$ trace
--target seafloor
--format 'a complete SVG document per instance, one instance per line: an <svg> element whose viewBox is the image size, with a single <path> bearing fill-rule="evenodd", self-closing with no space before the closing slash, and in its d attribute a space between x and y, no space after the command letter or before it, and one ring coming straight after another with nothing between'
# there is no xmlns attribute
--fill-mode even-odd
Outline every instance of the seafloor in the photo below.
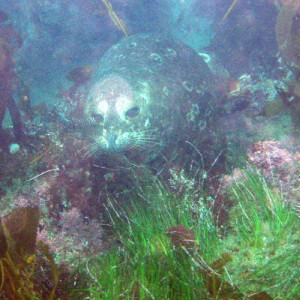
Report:
<svg viewBox="0 0 300 300"><path fill-rule="evenodd" d="M56 104L32 103L30 114L20 106L24 128L24 137L20 140L15 139L12 125L7 125L0 146L0 298L5 299L116 299L300 299L299 233L300 199L300 134L300 86L298 61L278 45L280 51L276 57L276 62L271 71L265 66L250 65L242 72L230 75L230 66L221 65L222 58L216 58L212 48L210 66L214 74L224 74L215 80L222 98L219 102L220 119L227 142L226 166L213 174L206 170L189 171L170 167L168 177L154 173L142 166L126 171L100 165L81 153L84 142L79 123L91 70L87 67L74 69L66 76L72 85L59 93L60 100ZM48 89L42 96L57 94L55 87ZM299 1L289 1L289 9L299 7ZM278 10L287 8L276 1L270 1ZM147 200L144 208L134 204L142 199ZM164 220L153 218L153 214L162 215ZM172 199L172 203L159 202L166 199ZM230 35L230 27L223 29ZM293 46L299 51L296 41ZM152 204L156 202L164 207Z"/></svg>

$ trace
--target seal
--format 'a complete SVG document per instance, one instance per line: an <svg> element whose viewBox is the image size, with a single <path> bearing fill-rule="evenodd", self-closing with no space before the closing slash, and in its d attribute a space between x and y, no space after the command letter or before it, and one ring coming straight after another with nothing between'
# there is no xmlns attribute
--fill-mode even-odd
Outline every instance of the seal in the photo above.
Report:
<svg viewBox="0 0 300 300"><path fill-rule="evenodd" d="M85 156L99 158L111 155L119 156L121 153L141 162L153 164L158 159L188 161L192 160L191 152L201 152L205 161L211 161L210 157L216 158L216 145L219 140L216 133L221 129L216 121L216 95L213 82L212 74L201 56L191 48L182 42L163 35L151 34L137 34L125 38L108 50L101 60L92 78L90 91L86 102L84 111L85 117L88 121L87 132L89 143L85 148Z"/></svg>

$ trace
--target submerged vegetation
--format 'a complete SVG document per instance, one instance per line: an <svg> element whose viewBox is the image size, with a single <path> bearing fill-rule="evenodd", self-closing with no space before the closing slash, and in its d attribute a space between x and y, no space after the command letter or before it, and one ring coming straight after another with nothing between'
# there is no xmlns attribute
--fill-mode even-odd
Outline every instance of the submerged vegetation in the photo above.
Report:
<svg viewBox="0 0 300 300"><path fill-rule="evenodd" d="M194 185L187 186L185 193L179 197L176 192L172 192L159 182L155 181L141 190L139 195L124 206L112 200L108 203L107 208L120 245L109 252L101 254L99 258L92 258L87 264L87 270L92 279L91 294L94 299L244 299L293 299L300 294L299 252L299 227L294 210L286 205L279 195L273 192L262 177L254 171L246 171L242 181L234 183L228 195L234 202L224 233L215 225L209 198L203 197L203 191L193 189ZM187 184L192 182L187 180Z"/></svg>
<svg viewBox="0 0 300 300"><path fill-rule="evenodd" d="M213 223L211 213L205 206L203 200L195 201L192 189L181 198L171 193L159 182L154 181L148 186L141 190L138 199L133 199L125 206L121 206L113 200L108 203L107 209L109 213L118 238L121 244L118 248L113 251L102 254L99 258L91 260L88 265L88 269L94 281L94 287L91 292L95 298L108 299L117 299L120 295L127 299L193 299L205 297L205 281L201 273L204 269L211 270L205 261L211 262L213 258L219 256L217 229Z"/></svg>
<svg viewBox="0 0 300 300"><path fill-rule="evenodd" d="M37 249L35 249L36 241L36 235L39 218L39 209L27 207L28 208L20 208L16 209L9 214L0 219L0 293L1 299L41 299L47 295L47 299L54 299L57 286L59 273L52 256L49 251L49 247L45 244L39 243ZM42 268L43 274L39 274ZM48 284L44 279L48 278Z"/></svg>
<svg viewBox="0 0 300 300"><path fill-rule="evenodd" d="M86 293L84 291L84 286L85 274L79 270L71 270L70 266L62 264L58 265L54 260L54 255L49 246L41 241L36 241L40 211L36 208L26 207L27 208L19 207L0 219L0 298L6 300L11 300L66 299L82 299ZM81 287L81 290L74 290L77 281Z"/></svg>
<svg viewBox="0 0 300 300"><path fill-rule="evenodd" d="M0 298L12 299L83 299L88 296L92 299L281 299L297 299L300 294L300 266L299 211L297 211L296 190L289 194L291 177L284 181L285 169L297 179L298 169L293 170L279 158L283 156L296 166L289 153L282 150L277 143L269 142L275 151L262 151L266 145L256 145L261 155L267 153L269 164L262 164L265 160L251 152L250 159L256 169L252 169L246 164L242 170L234 169L231 175L224 175L217 180L196 165L192 168L195 172L190 176L179 169L169 169L170 180L164 181L152 175L147 169L137 167L132 173L134 179L131 186L107 200L105 207L109 223L113 228L113 239L110 232L104 238L102 230L103 219L92 219L83 221L83 214L76 208L63 211L58 226L45 228L51 217L37 208L17 208L16 211L1 218L0 237ZM110 239L109 248L97 247L105 238ZM49 177L48 182L58 183L56 177ZM44 194L52 195L42 184ZM224 207L226 213L222 214L220 207ZM40 214L44 222L39 221Z"/></svg>
<svg viewBox="0 0 300 300"><path fill-rule="evenodd" d="M260 290L264 290L273 295L275 299L295 299L296 295L300 296L300 286L299 281L300 277L299 266L299 232L300 227L296 212L284 200L279 193L271 190L264 178L256 173L247 172L243 182L236 183L232 190L233 195L237 203L230 213L230 232L224 240L224 246L234 252L235 259L228 266L228 272L231 276L231 280L243 290L255 291Z"/></svg>
<svg viewBox="0 0 300 300"><path fill-rule="evenodd" d="M105 0L97 1L52 1L12 0L2 2L0 13L0 73L5 93L0 102L0 299L8 300L29 299L91 300L106 299L212 300L247 299L266 300L273 299L300 300L300 193L300 154L299 150L300 100L300 0L226 1L124 1ZM90 88L98 75L109 73L115 63L126 84L109 85L107 91L109 101L101 101L96 87L100 114L91 111L97 141L102 141L98 136L107 134L113 155L92 155L99 147L89 146L85 139L91 135L93 126L85 128L85 110ZM107 65L97 71L95 67L110 47L122 49L117 42L123 37L144 32L159 33L180 40L194 49L195 62L190 55L185 60L175 48L164 45L161 54L157 45L147 54L148 44L139 49L141 43L130 42L128 49L113 59L107 56ZM129 140L127 151L116 152L116 139L120 137L117 120L124 121L124 128L135 128L138 134ZM198 53L209 57L208 65L212 74L199 87L196 83L206 73L204 68L195 69ZM222 146L226 136L226 154L222 150L206 173L203 162L215 149L214 142ZM223 155L238 174L211 177L224 171L216 163ZM130 58L138 58L140 50L150 63L142 68ZM149 113L140 105L147 102L151 108L152 99L159 102L159 109ZM174 59L174 70L167 72L167 68L157 71L167 58ZM181 170L187 161L186 169L200 168L189 177ZM201 157L201 164L197 163L190 154L195 150ZM202 138L197 129L208 130L208 140ZM103 127L108 119L112 120L112 132ZM153 176L150 170L170 180L166 182ZM170 125L161 130L155 126L162 121ZM156 115L157 122L148 117L142 122L140 117ZM130 65L134 71L131 79L126 69ZM185 120L192 130L185 130L181 120ZM171 140L180 142L162 150ZM202 156L195 146L205 147ZM178 96L182 86L187 96ZM135 120L146 128L134 127ZM166 99L178 99L174 106ZM4 116L7 108L12 122ZM163 156L170 150L175 151L168 157ZM211 85L216 89L207 95ZM220 141L217 133L222 128ZM216 96L216 104L210 101ZM249 168L248 161L255 169Z"/></svg>

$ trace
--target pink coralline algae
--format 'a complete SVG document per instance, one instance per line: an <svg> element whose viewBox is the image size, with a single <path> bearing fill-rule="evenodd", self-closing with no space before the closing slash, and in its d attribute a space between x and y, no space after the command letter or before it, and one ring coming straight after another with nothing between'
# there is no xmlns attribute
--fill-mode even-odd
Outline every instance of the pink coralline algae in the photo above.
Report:
<svg viewBox="0 0 300 300"><path fill-rule="evenodd" d="M286 149L283 146L279 141L271 140L260 142L255 143L247 153L250 162L252 162L254 166L262 171L264 176L270 181L276 178L286 182L293 177L295 172L300 171L297 167L299 156L291 153Z"/></svg>
<svg viewBox="0 0 300 300"><path fill-rule="evenodd" d="M37 239L42 241L48 245L53 253L62 257L66 260L68 255L74 258L84 254L87 255L92 255L100 252L104 250L107 244L103 243L103 228L99 221L95 219L89 220L85 220L84 217L78 208L73 207L69 210L62 213L59 223L55 225L53 224L51 229L46 223L42 222L40 225L41 230L38 233ZM49 234L49 228L52 234Z"/></svg>
<svg viewBox="0 0 300 300"><path fill-rule="evenodd" d="M267 140L265 141L260 141L252 145L252 146L247 152L248 160L255 169L262 174L272 189L278 193L286 204L295 206L296 209L300 204L300 189L299 191L300 183L300 152L294 152L285 148L281 142L273 140ZM220 193L222 198L226 198L227 191L232 187L234 183L243 181L246 176L244 172L239 169L234 169L231 175L224 175L223 178Z"/></svg>
<svg viewBox="0 0 300 300"><path fill-rule="evenodd" d="M283 144L278 141L270 140L255 143L247 154L250 161L257 169L261 170L270 185L278 191L286 202L295 206L298 207L300 203L300 193L299 189L300 185L300 152L293 152L284 148Z"/></svg>
<svg viewBox="0 0 300 300"><path fill-rule="evenodd" d="M253 168L260 174L262 174L272 190L277 193L285 204L293 207L296 211L300 211L300 153L286 148L284 146L281 142L274 140L258 141L247 151L248 161L250 163L249 168L252 172ZM243 182L247 177L247 173L243 169L235 168L230 175L228 174L222 176L221 184L219 187L216 199L215 208L215 213L218 217L218 223L223 224L227 219L228 213L234 202L230 194L231 188L235 186L235 184Z"/></svg>

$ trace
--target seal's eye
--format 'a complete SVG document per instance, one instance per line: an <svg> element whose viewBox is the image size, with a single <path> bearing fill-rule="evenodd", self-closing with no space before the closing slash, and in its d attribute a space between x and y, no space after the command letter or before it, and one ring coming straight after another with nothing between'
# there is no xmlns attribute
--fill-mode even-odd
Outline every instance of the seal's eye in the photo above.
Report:
<svg viewBox="0 0 300 300"><path fill-rule="evenodd" d="M137 116L138 115L140 111L139 107L135 106L137 107L134 107L126 111L125 116L129 118L133 118Z"/></svg>
<svg viewBox="0 0 300 300"><path fill-rule="evenodd" d="M93 114L92 113L91 118L92 122L98 124L103 122L104 121L104 117L100 114L95 114L97 113Z"/></svg>

